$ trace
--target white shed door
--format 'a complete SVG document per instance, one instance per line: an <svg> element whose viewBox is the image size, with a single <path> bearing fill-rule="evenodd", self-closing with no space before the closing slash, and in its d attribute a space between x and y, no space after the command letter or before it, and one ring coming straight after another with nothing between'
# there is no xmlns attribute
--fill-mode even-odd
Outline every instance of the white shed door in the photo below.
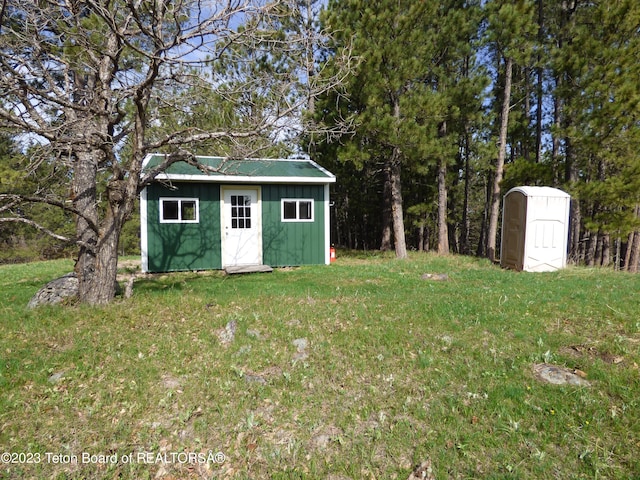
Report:
<svg viewBox="0 0 640 480"><path fill-rule="evenodd" d="M222 239L222 259L223 267L238 265L262 264L261 220L258 189L223 189L223 201L222 214L223 218Z"/></svg>

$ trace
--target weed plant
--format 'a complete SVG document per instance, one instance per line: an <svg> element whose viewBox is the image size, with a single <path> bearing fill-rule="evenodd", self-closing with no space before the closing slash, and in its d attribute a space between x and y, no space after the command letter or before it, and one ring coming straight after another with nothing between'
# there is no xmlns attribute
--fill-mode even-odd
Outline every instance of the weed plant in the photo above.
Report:
<svg viewBox="0 0 640 480"><path fill-rule="evenodd" d="M135 282L134 295L105 307L70 305L26 309L27 300L46 282L72 269L70 261L0 266L0 452L8 452L0 466L0 478L144 478L407 479L414 466L430 458L436 478L623 479L640 478L640 276L600 269L570 268L552 273L517 273L474 258L414 253L404 262L383 254L341 256L333 265L279 269L270 274L225 276L220 272L182 273L142 276ZM539 381L532 368L541 362L565 367L587 377L590 386L553 385ZM448 281L422 279L424 273L446 273Z"/></svg>

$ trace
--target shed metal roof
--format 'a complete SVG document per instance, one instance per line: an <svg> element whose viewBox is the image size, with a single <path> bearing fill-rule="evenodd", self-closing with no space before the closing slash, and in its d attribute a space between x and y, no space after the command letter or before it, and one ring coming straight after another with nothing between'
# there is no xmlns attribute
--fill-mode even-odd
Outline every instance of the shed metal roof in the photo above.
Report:
<svg viewBox="0 0 640 480"><path fill-rule="evenodd" d="M162 180L227 183L305 183L324 184L333 183L337 180L334 175L310 159L233 159L221 157L205 156L196 156L197 161L206 168L206 172L185 162L177 162L173 164L163 173L159 174L156 178ZM165 158L164 154L151 154L146 157L143 166L144 171L148 171L160 165Z"/></svg>

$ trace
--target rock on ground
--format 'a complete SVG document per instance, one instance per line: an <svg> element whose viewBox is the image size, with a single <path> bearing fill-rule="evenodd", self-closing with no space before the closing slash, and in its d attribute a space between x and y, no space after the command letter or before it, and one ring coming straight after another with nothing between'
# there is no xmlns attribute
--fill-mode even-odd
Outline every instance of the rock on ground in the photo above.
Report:
<svg viewBox="0 0 640 480"><path fill-rule="evenodd" d="M75 272L71 272L48 283L37 292L31 299L28 304L28 308L33 308L46 304L51 305L61 303L65 301L77 298L79 291L79 283ZM119 283L115 281L115 295L121 295L122 293Z"/></svg>
<svg viewBox="0 0 640 480"><path fill-rule="evenodd" d="M48 283L37 292L31 299L28 304L28 308L33 308L47 304L57 304L69 299L77 297L78 293L78 280L75 273L69 273Z"/></svg>
<svg viewBox="0 0 640 480"><path fill-rule="evenodd" d="M442 273L434 274L430 273L426 273L421 276L422 281L423 280L440 281L448 281L450 277L446 274Z"/></svg>
<svg viewBox="0 0 640 480"><path fill-rule="evenodd" d="M590 386L590 382L584 378L586 374L580 370L573 371L569 369L551 364L542 363L533 365L533 373L539 380L556 385Z"/></svg>
<svg viewBox="0 0 640 480"><path fill-rule="evenodd" d="M292 341L293 345L296 347L297 351L294 355L293 360L298 361L307 360L308 356L307 348L309 343L306 338L299 338Z"/></svg>
<svg viewBox="0 0 640 480"><path fill-rule="evenodd" d="M232 320L227 323L225 327L216 331L217 335L220 342L223 346L227 346L231 344L234 340L237 327L237 320Z"/></svg>

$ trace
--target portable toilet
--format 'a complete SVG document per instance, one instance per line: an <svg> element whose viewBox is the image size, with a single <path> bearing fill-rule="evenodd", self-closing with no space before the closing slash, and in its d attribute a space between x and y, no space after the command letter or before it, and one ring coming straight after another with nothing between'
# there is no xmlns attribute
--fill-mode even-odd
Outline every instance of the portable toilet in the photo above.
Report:
<svg viewBox="0 0 640 480"><path fill-rule="evenodd" d="M540 272L557 270L566 266L570 207L570 195L563 191L555 188L534 186L519 186L511 189L504 195L501 250L501 266L521 271Z"/></svg>

